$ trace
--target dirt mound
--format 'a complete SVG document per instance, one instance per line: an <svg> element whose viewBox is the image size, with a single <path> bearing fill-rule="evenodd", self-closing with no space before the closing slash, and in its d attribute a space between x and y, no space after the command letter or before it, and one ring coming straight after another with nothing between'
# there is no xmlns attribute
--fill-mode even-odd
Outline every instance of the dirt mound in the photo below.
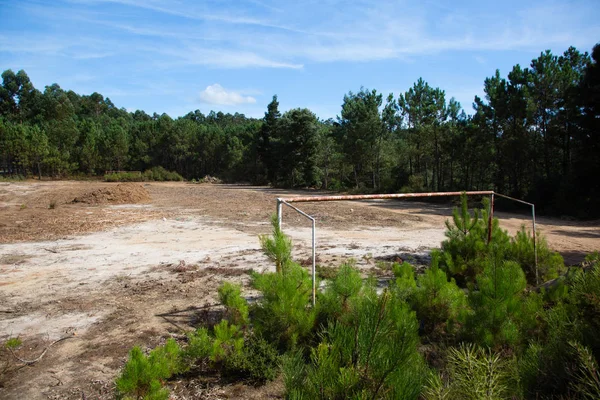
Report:
<svg viewBox="0 0 600 400"><path fill-rule="evenodd" d="M129 204L142 203L150 201L150 196L146 189L141 184L128 183L125 183L114 186L110 186L93 190L73 199L72 203L99 204L104 204L108 203L119 204Z"/></svg>

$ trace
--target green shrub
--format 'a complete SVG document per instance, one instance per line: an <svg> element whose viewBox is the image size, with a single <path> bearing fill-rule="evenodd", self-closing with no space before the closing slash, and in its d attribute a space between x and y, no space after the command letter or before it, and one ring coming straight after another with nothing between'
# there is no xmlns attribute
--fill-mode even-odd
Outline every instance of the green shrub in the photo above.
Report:
<svg viewBox="0 0 600 400"><path fill-rule="evenodd" d="M531 397L545 397L551 394L566 394L569 388L570 375L569 371L572 367L573 355L569 341L580 341L582 337L577 319L571 313L566 305L559 304L547 310L541 315L544 326L544 330L539 339L531 342L519 359L519 374L525 393Z"/></svg>
<svg viewBox="0 0 600 400"><path fill-rule="evenodd" d="M150 352L148 359L150 364L154 366L157 373L160 378L165 380L169 378L173 375L180 372L180 359L181 349L175 340L169 337L163 346L159 346Z"/></svg>
<svg viewBox="0 0 600 400"><path fill-rule="evenodd" d="M168 171L161 166L158 166L144 172L145 173L135 172L130 172L122 171L103 175L106 182L131 182L154 181L182 181L184 180L182 176L176 172L172 171Z"/></svg>
<svg viewBox="0 0 600 400"><path fill-rule="evenodd" d="M510 399L514 397L517 386L512 378L510 360L502 359L500 355L494 353L489 350L484 350L476 346L467 344L456 348L452 348L448 351L447 364L447 371L448 381L444 382L439 376L435 376L429 380L423 396L426 400L443 399L490 400Z"/></svg>
<svg viewBox="0 0 600 400"><path fill-rule="evenodd" d="M280 273L286 267L291 263L291 258L292 242L281 230L279 226L278 220L276 215L273 215L271 219L272 229L273 227L272 236L264 235L259 236L261 247L266 255L270 260L275 262L276 272Z"/></svg>
<svg viewBox="0 0 600 400"><path fill-rule="evenodd" d="M538 260L538 269L536 273L533 239L523 227L512 239L504 230L500 229L498 219L492 219L492 226L491 243L488 243L489 221L489 202L485 197L482 203L484 207L480 210L475 209L472 214L468 211L466 195L462 195L461 200L461 208L454 210L452 222L446 221L446 239L442 244L443 254L440 265L450 276L454 277L460 286L464 286L475 281L475 277L482 271L486 259L489 255L491 246L498 252L502 253L506 260L515 261L523 268L526 274L527 282L534 285L556 278L565 271L564 261L559 254L550 250L544 237L538 233L536 241Z"/></svg>
<svg viewBox="0 0 600 400"><path fill-rule="evenodd" d="M288 399L302 399L302 387L304 386L306 378L306 369L307 367L301 350L296 349L285 353L281 358L281 367L284 385L285 387Z"/></svg>
<svg viewBox="0 0 600 400"><path fill-rule="evenodd" d="M449 282L445 272L438 268L440 254L437 251L432 254L432 263L422 276L421 274L417 279L416 287L413 292L412 296L409 296L409 301L417 312L417 316L423 323L425 333L431 333L437 330L442 329L449 333L455 330L457 323L461 324L465 322L468 312L467 295L458 287L452 278Z"/></svg>
<svg viewBox="0 0 600 400"><path fill-rule="evenodd" d="M187 371L194 367L207 367L212 370L219 371L228 376L241 377L257 384L272 380L276 377L279 371L279 354L274 346L262 338L251 333L245 336L243 332L238 326L229 324L227 320L223 320L214 327L214 338L210 335L207 329L201 328L192 333L188 334L188 345L180 352L181 371Z"/></svg>
<svg viewBox="0 0 600 400"><path fill-rule="evenodd" d="M249 335L244 340L242 351L232 353L225 359L224 366L224 371L226 374L248 378L252 383L261 384L276 378L279 372L279 355L276 348L271 344L262 338L256 335Z"/></svg>
<svg viewBox="0 0 600 400"><path fill-rule="evenodd" d="M320 324L327 325L328 321L341 318L348 311L349 303L352 299L361 294L364 282L358 270L351 264L343 264L324 292L319 294L317 305L318 320Z"/></svg>
<svg viewBox="0 0 600 400"><path fill-rule="evenodd" d="M600 326L600 263L592 256L587 259L589 269L576 271L564 278L569 294L541 314L543 327L536 340L529 345L519 361L519 373L525 392L532 397L544 397L554 395L570 395L574 392L584 398L598 398L599 385L597 368L600 346L598 335Z"/></svg>
<svg viewBox="0 0 600 400"><path fill-rule="evenodd" d="M21 174L14 174L12 175L0 175L0 182L7 182L22 181L26 179L26 176L25 176Z"/></svg>
<svg viewBox="0 0 600 400"><path fill-rule="evenodd" d="M231 323L239 325L246 325L248 322L248 305L246 300L241 295L241 286L229 282L225 282L218 288L218 293L220 301L226 308L226 313Z"/></svg>
<svg viewBox="0 0 600 400"><path fill-rule="evenodd" d="M578 366L574 373L574 378L571 385L575 392L579 394L582 398L592 400L600 398L600 371L598 367L598 363L589 349L576 342L571 342L569 343L573 350Z"/></svg>
<svg viewBox="0 0 600 400"><path fill-rule="evenodd" d="M415 277L414 270L413 266L406 262L400 264L396 263L391 267L395 277L394 281L395 285L396 296L397 295L404 299L407 299L411 297L416 289L416 282Z"/></svg>
<svg viewBox="0 0 600 400"><path fill-rule="evenodd" d="M587 270L578 270L570 278L570 292L569 301L571 305L571 312L578 315L582 332L582 343L591 349L596 358L600 360L600 338L598 334L600 331L600 256L596 253L586 257Z"/></svg>
<svg viewBox="0 0 600 400"><path fill-rule="evenodd" d="M315 323L316 313L314 308L310 306L312 297L312 280L307 271L291 259L292 242L279 228L277 217L273 215L271 220L273 229L272 237L266 236L259 236L264 253L276 264L276 273L253 273L252 278L252 286L263 293L262 299L253 307L254 313L254 327L257 333L272 343L276 343L278 348L284 350L294 347L297 343L307 340L311 334Z"/></svg>
<svg viewBox="0 0 600 400"><path fill-rule="evenodd" d="M461 198L461 209L454 209L452 222L446 221L446 239L442 244L443 255L440 266L461 286L474 282L476 276L482 271L485 260L489 253L488 237L489 225L489 200L484 197L482 210L475 209L472 216L467 207L467 197L464 193ZM500 229L498 219L492 219L492 242L499 248L508 248L510 241L507 233Z"/></svg>
<svg viewBox="0 0 600 400"><path fill-rule="evenodd" d="M261 292L263 296L253 307L254 314L253 319L254 327L258 334L273 343L283 350L291 348L299 342L307 340L310 335L315 324L316 311L311 307L312 291L312 279L306 270L293 262L289 262L283 273L267 273L259 274L255 272L252 276L252 286Z"/></svg>
<svg viewBox="0 0 600 400"><path fill-rule="evenodd" d="M209 335L207 328L200 328L195 331L187 334L188 341L188 345L182 350L181 355L182 369L187 370L205 360L208 360L211 355L213 346L213 340Z"/></svg>
<svg viewBox="0 0 600 400"><path fill-rule="evenodd" d="M533 237L527 232L523 226L511 240L511 244L509 253L507 257L517 262L522 267L526 274L527 280L530 284L534 285L551 280L556 278L565 271L564 261L562 257L559 253L551 251L548 246L546 240L542 235L538 233L536 242L538 262L538 270L536 274L534 246L533 245Z"/></svg>
<svg viewBox="0 0 600 400"><path fill-rule="evenodd" d="M139 399L165 400L169 398L169 393L167 389L162 386L164 381L180 371L180 349L176 342L172 339L168 339L165 345L155 348L147 358L138 346L134 347L129 354L129 358L120 376L116 381L117 393L124 398Z"/></svg>
<svg viewBox="0 0 600 400"><path fill-rule="evenodd" d="M309 363L302 368L298 354L287 355L283 362L284 378L289 398L323 399L374 398L415 399L419 397L427 369L423 359L417 350L418 338L418 323L414 313L406 303L386 290L379 296L373 288L363 292L361 296L357 296L349 305L347 318L339 321L332 321L323 333L321 344L311 349Z"/></svg>
<svg viewBox="0 0 600 400"><path fill-rule="evenodd" d="M168 171L161 166L157 166L145 171L143 174L144 180L155 181L182 181L184 180L182 176L176 172L172 171Z"/></svg>
<svg viewBox="0 0 600 400"><path fill-rule="evenodd" d="M515 345L520 341L519 324L523 311L524 290L527 284L524 273L517 263L503 260L502 254L495 253L489 256L484 265L483 271L477 276L476 281L478 289L470 292L469 297L470 303L474 311L470 319L468 329L472 336L481 344L491 347L504 344Z"/></svg>
<svg viewBox="0 0 600 400"><path fill-rule="evenodd" d="M235 356L242 351L244 342L243 332L238 326L229 324L228 320L222 320L220 323L214 326L214 339L209 359L215 363L222 363L228 357Z"/></svg>
<svg viewBox="0 0 600 400"><path fill-rule="evenodd" d="M22 341L21 339L17 337L7 339L4 343L4 347L8 349L15 349L22 345Z"/></svg>
<svg viewBox="0 0 600 400"><path fill-rule="evenodd" d="M430 267L415 280L414 269L409 263L396 264L392 267L396 278L392 287L397 296L407 301L417 313L417 317L421 322L424 334L439 333L454 333L458 325L464 323L469 312L467 297L462 289L458 287L452 277L449 282L446 273L439 268L440 253L435 251L432 254L432 262Z"/></svg>
<svg viewBox="0 0 600 400"><path fill-rule="evenodd" d="M140 182L144 180L144 178L141 173L137 172L117 172L104 175L104 180L108 182Z"/></svg>

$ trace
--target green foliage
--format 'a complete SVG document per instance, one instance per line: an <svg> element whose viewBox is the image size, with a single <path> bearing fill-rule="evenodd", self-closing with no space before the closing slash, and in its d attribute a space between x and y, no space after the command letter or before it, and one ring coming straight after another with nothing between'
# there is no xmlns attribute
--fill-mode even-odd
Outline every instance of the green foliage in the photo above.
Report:
<svg viewBox="0 0 600 400"><path fill-rule="evenodd" d="M270 145L278 152L272 155L275 159L277 166L274 172L272 183L285 187L307 186L311 187L320 183L320 172L317 166L319 122L317 116L307 109L292 109L283 114L277 124L276 136Z"/></svg>
<svg viewBox="0 0 600 400"><path fill-rule="evenodd" d="M180 350L178 344L172 339L168 339L164 346L160 346L150 352L149 356L145 356L140 348L137 346L132 349L129 354L129 358L120 376L116 381L117 393L125 398L155 400L165 400L169 398L169 393L167 389L163 388L163 382L174 374L178 373L180 365L179 360Z"/></svg>
<svg viewBox="0 0 600 400"><path fill-rule="evenodd" d="M113 172L115 173L105 174L103 179L107 182L140 182L145 180L141 173L137 172Z"/></svg>
<svg viewBox="0 0 600 400"><path fill-rule="evenodd" d="M489 216L488 212L489 204L488 200L484 198L482 210L475 209L472 216L468 209L467 197L464 193L461 197L461 209L454 209L452 222L446 221L447 230L445 234L447 238L442 244L442 252L441 267L462 286L475 281L475 276L482 271L484 262L489 252L488 239L489 223L488 225ZM500 229L498 222L496 218L492 222L492 241L499 247L507 246L509 241L508 234Z"/></svg>
<svg viewBox="0 0 600 400"><path fill-rule="evenodd" d="M188 341L188 345L183 349L181 354L182 364L182 368L186 370L204 360L207 360L211 355L213 347L213 340L209 335L207 328L200 328L195 331L187 334Z"/></svg>
<svg viewBox="0 0 600 400"><path fill-rule="evenodd" d="M448 382L444 383L440 376L435 376L429 380L424 396L425 400L444 399L489 400L510 399L515 387L511 372L510 360L503 359L500 355L473 345L464 344L457 348L450 348L448 352L447 365Z"/></svg>
<svg viewBox="0 0 600 400"><path fill-rule="evenodd" d="M518 263L522 267L526 274L529 283L537 285L543 282L558 278L559 275L565 271L564 261L562 257L559 253L551 251L548 246L546 240L542 235L538 234L536 242L538 266L537 276L535 266L535 259L533 241L533 237L527 232L523 226L511 240L510 253L508 257Z"/></svg>
<svg viewBox="0 0 600 400"><path fill-rule="evenodd" d="M25 180L26 178L25 176L18 174L14 175L4 176L0 176L0 182L17 182Z"/></svg>
<svg viewBox="0 0 600 400"><path fill-rule="evenodd" d="M4 347L8 349L15 349L22 345L22 341L20 338L16 337L14 337L7 339L4 343Z"/></svg>
<svg viewBox="0 0 600 400"><path fill-rule="evenodd" d="M149 170L146 170L143 174L143 179L150 181L184 181L183 177L178 173L174 171L168 171L160 165Z"/></svg>
<svg viewBox="0 0 600 400"><path fill-rule="evenodd" d="M172 171L168 171L162 167L158 166L144 172L143 174L139 172L127 172L125 171L113 172L104 175L104 180L108 182L131 182L154 181L183 181L183 177L176 172Z"/></svg>
<svg viewBox="0 0 600 400"><path fill-rule="evenodd" d="M435 251L432 255L432 262L431 267L426 270L424 274L419 276L416 283L416 287L409 299L409 301L416 311L419 319L423 321L424 329L425 333L431 333L442 328L449 333L455 331L456 325L464 323L468 312L467 298L463 290L458 287L453 279L449 281L444 271L438 267L440 254Z"/></svg>
<svg viewBox="0 0 600 400"><path fill-rule="evenodd" d="M568 296L546 310L541 314L543 326L539 339L530 344L519 361L519 371L526 393L537 396L574 391L581 394L585 398L593 398L598 395L589 396L585 390L594 390L596 368L599 352L597 299L600 295L600 264L590 259L591 264L587 271L580 270L566 278L565 283L568 288Z"/></svg>
<svg viewBox="0 0 600 400"><path fill-rule="evenodd" d="M182 372L194 367L199 368L208 365L210 369L220 371L224 374L229 376L247 379L253 383L260 384L275 379L279 371L279 355L275 346L262 338L252 333L245 336L241 329L235 325L230 325L225 319L214 327L214 338L210 335L207 329L201 328L192 333L188 334L188 345L181 351L180 360Z"/></svg>
<svg viewBox="0 0 600 400"><path fill-rule="evenodd" d="M477 276L478 291L470 291L469 300L474 312L470 319L468 328L479 343L491 347L506 344L515 346L521 339L519 329L520 318L523 314L524 289L526 288L526 281L525 276L519 265L512 261L505 261L499 253L491 255L486 261L482 273Z"/></svg>
<svg viewBox="0 0 600 400"><path fill-rule="evenodd" d="M308 339L315 324L315 310L310 306L312 295L312 280L307 271L293 262L288 262L286 267L282 273L267 273L259 274L255 272L252 276L252 286L261 292L263 296L257 303L254 309L253 321L256 331L266 339L277 344L280 349L288 349Z"/></svg>
<svg viewBox="0 0 600 400"><path fill-rule="evenodd" d="M177 342L173 339L169 337L163 346L159 346L150 352L148 360L158 378L167 380L171 376L180 372L180 366L179 359L181 351Z"/></svg>
<svg viewBox="0 0 600 400"><path fill-rule="evenodd" d="M363 294L365 288L363 280L358 270L351 264L343 264L325 291L318 296L317 305L318 323L326 325L328 321L342 318L348 311L351 302Z"/></svg>
<svg viewBox="0 0 600 400"><path fill-rule="evenodd" d="M597 336L598 328L598 316L597 299L600 295L600 264L593 256L588 258L589 269L577 271L564 279L567 294L545 311L540 312L542 326L532 336L536 338L527 348L519 359L518 366L519 375L524 393L532 397L541 397L561 394L565 395L576 393L583 398L597 398L599 391L597 367L599 344Z"/></svg>
<svg viewBox="0 0 600 400"><path fill-rule="evenodd" d="M596 253L591 255L587 258L588 267L584 270L579 270L570 278L569 301L571 308L571 312L579 317L579 325L582 335L582 343L591 349L596 359L600 359L600 338L597 333L600 332L600 256Z"/></svg>
<svg viewBox="0 0 600 400"><path fill-rule="evenodd" d="M406 262L404 262L399 264L395 262L392 266L392 270L394 274L395 278L395 283L396 295L399 295L401 298L406 299L413 295L416 289L416 282L415 277L414 270L413 266Z"/></svg>
<svg viewBox="0 0 600 400"><path fill-rule="evenodd" d="M429 377L428 377L423 390L422 397L425 400L443 400L450 399L450 391L445 383L441 378L440 375L435 372L432 372Z"/></svg>
<svg viewBox="0 0 600 400"><path fill-rule="evenodd" d="M302 388L305 383L306 371L306 364L302 352L296 349L285 353L281 358L281 368L285 387L288 399L298 399L302 398Z"/></svg>
<svg viewBox="0 0 600 400"><path fill-rule="evenodd" d="M489 202L485 198L483 202L483 210L475 209L472 216L468 211L467 198L464 194L461 198L461 208L454 210L452 223L446 220L446 239L442 244L442 250L441 267L462 286L474 283L476 276L482 272L484 266L492 251L501 252L504 259L516 262L525 271L527 280L530 284L535 285L556 278L565 271L564 261L561 255L550 250L544 237L539 233L536 241L538 260L538 269L536 273L534 246L533 239L527 232L524 227L512 238L499 227L498 219L492 219L491 243L488 243L489 221Z"/></svg>
<svg viewBox="0 0 600 400"><path fill-rule="evenodd" d="M227 315L231 323L239 325L246 325L248 322L248 305L246 300L241 295L241 289L240 285L229 283L231 282L224 282L218 289L219 300L226 308Z"/></svg>
<svg viewBox="0 0 600 400"><path fill-rule="evenodd" d="M272 237L265 235L259 236L261 247L269 259L275 262L276 272L281 273L291 262L291 255L292 245L291 241L281 230L279 226L278 220L276 215L272 215L271 222L273 229Z"/></svg>
<svg viewBox="0 0 600 400"><path fill-rule="evenodd" d="M576 342L569 342L576 356L578 367L574 374L575 380L571 384L575 392L579 394L582 398L591 400L600 398L600 372L597 361L594 357L589 349Z"/></svg>
<svg viewBox="0 0 600 400"><path fill-rule="evenodd" d="M291 398L325 398L334 399L357 398L386 398L417 399L420 393L426 369L423 359L417 351L418 337L418 324L414 314L405 302L386 291L380 295L372 288L366 290L351 301L345 318L335 321L331 321L323 333L321 343L310 350L310 363L302 368L297 355L291 355L284 362L284 378ZM287 386L303 382L295 388Z"/></svg>
<svg viewBox="0 0 600 400"><path fill-rule="evenodd" d="M572 340L579 340L581 336L577 321L568 311L566 307L560 305L547 311L543 317L546 325L546 335L542 343L530 345L525 354L522 374L529 392L565 392L568 387L567 381L569 376L567 365L571 364L572 356L571 349L568 343Z"/></svg>
<svg viewBox="0 0 600 400"><path fill-rule="evenodd" d="M253 383L258 384L262 384L276 378L279 372L279 366L280 356L275 346L264 339L256 335L250 335L245 338L243 347L241 351L231 353L225 360L224 365L224 372L231 375L247 378Z"/></svg>
<svg viewBox="0 0 600 400"><path fill-rule="evenodd" d="M244 342L243 332L241 330L238 326L229 324L228 320L222 320L220 323L214 326L214 339L210 356L210 360L216 363L223 362L227 357L235 356L242 351Z"/></svg>

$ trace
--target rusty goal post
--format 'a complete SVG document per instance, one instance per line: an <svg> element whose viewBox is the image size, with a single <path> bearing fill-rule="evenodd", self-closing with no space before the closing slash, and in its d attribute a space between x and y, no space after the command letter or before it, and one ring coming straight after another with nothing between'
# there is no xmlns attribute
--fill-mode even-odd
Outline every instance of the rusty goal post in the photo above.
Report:
<svg viewBox="0 0 600 400"><path fill-rule="evenodd" d="M532 229L535 264L536 281L539 285L538 278L538 269L536 237L535 205L531 203L492 191L464 191L460 192L439 192L417 193L383 194L353 195L315 196L303 196L283 198L277 198L277 218L279 230L282 230L283 204L311 221L312 227L312 299L313 307L316 303L316 219L290 203L313 202L342 201L371 200L376 199L392 199L437 197L460 196L465 193L468 196L490 196L490 208L488 226L488 244L491 240L491 232L494 210L494 197L496 196L504 198L530 206L532 213Z"/></svg>

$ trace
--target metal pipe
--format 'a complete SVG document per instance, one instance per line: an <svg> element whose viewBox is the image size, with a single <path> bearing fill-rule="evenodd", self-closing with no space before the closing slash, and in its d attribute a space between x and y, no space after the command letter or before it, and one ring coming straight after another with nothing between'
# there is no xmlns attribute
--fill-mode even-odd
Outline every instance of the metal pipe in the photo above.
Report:
<svg viewBox="0 0 600 400"><path fill-rule="evenodd" d="M408 198L433 197L452 196L459 196L463 194L472 195L491 195L495 193L492 191L471 191L469 192L441 192L419 193L384 194L366 195L350 195L328 196L311 196L283 198L281 200L288 203L297 202L308 202L331 201L354 200L383 199Z"/></svg>
<svg viewBox="0 0 600 400"><path fill-rule="evenodd" d="M538 264L537 250L536 241L537 243L536 230L535 210L535 206L536 205L532 204L532 208L533 234L533 241L534 255L535 269L536 281L536 285L539 285Z"/></svg>
<svg viewBox="0 0 600 400"><path fill-rule="evenodd" d="M491 194L490 207L489 213L488 230L488 245L491 243L492 235L493 215L494 213L494 193Z"/></svg>
<svg viewBox="0 0 600 400"><path fill-rule="evenodd" d="M498 193L494 193L498 196L514 201L531 206L532 212L532 229L534 253L534 261L536 280L536 285L539 285L538 260L537 253L537 240L536 231L535 208L535 204L518 199Z"/></svg>
<svg viewBox="0 0 600 400"><path fill-rule="evenodd" d="M505 195L495 192L494 193L495 195L508 199L524 204L531 206L535 206L533 205L535 204L528 202L518 199Z"/></svg>
<svg viewBox="0 0 600 400"><path fill-rule="evenodd" d="M312 220L312 304L314 308L316 305L316 223L314 217Z"/></svg>
<svg viewBox="0 0 600 400"><path fill-rule="evenodd" d="M282 227L282 200L281 198L277 198L277 215L278 227L280 231Z"/></svg>
<svg viewBox="0 0 600 400"><path fill-rule="evenodd" d="M316 304L316 219L294 206L293 206L283 199L278 199L278 213L279 217L281 214L279 211L283 204L284 204L291 208L300 214L311 220L312 224L312 300L313 308ZM280 225L282 220L279 220Z"/></svg>
<svg viewBox="0 0 600 400"><path fill-rule="evenodd" d="M284 204L289 207L296 211L300 214L306 217L312 221L315 221L315 218L309 215L303 211L292 205L287 202L286 200L282 199L281 198L281 203Z"/></svg>

